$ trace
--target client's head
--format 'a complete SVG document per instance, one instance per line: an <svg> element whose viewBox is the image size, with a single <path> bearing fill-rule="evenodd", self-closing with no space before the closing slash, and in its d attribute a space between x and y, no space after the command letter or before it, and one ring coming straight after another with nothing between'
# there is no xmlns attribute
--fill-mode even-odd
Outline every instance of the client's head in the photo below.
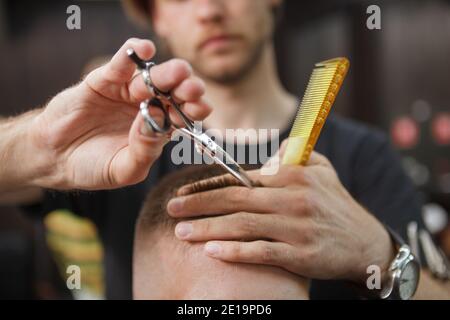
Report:
<svg viewBox="0 0 450 320"><path fill-rule="evenodd" d="M306 299L308 295L304 279L280 268L268 266L223 262L207 256L203 251L204 243L183 242L175 237L174 231L176 223L181 220L172 218L167 214L166 207L168 202L176 193L178 188L188 183L223 174L223 170L217 166L206 166L200 165L185 168L165 177L149 194L144 204L137 222L134 246L133 269L133 294L135 299ZM217 184L209 188L227 187L223 181L218 180Z"/></svg>

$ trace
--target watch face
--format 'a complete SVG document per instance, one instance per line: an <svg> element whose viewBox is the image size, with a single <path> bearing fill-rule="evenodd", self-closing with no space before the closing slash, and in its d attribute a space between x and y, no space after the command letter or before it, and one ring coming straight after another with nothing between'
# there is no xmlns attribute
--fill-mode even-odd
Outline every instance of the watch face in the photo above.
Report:
<svg viewBox="0 0 450 320"><path fill-rule="evenodd" d="M417 264L413 262L409 262L405 267L400 277L399 293L402 300L406 300L411 298L414 294L416 290L419 274L419 268Z"/></svg>

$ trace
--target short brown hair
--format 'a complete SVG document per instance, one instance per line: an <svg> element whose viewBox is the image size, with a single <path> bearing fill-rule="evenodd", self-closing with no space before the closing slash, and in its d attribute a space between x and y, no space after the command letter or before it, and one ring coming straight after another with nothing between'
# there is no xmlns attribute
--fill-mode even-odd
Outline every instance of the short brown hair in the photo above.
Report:
<svg viewBox="0 0 450 320"><path fill-rule="evenodd" d="M180 219L173 218L167 214L166 206L169 200L176 195L178 189L184 185L212 177L221 175L225 173L223 168L218 165L192 165L172 173L164 177L149 193L140 212L137 224L137 229L144 231L151 231L158 226L161 226L162 228L173 227ZM202 190L195 190L198 192L228 186L225 180L221 180L212 185L204 186Z"/></svg>
<svg viewBox="0 0 450 320"><path fill-rule="evenodd" d="M189 193L196 193L214 189L223 188L231 186L240 186L239 180L231 180L223 178L226 172L221 166L216 164L208 165L203 164L201 165L191 165L167 175L150 191L145 200L139 215L136 225L136 231L143 232L151 232L157 227L168 230L176 225L179 221L184 220L174 218L168 215L166 208L169 200L175 196L179 188L187 184L196 182L213 177L221 176L220 178L211 180L211 182L192 185L192 188ZM256 165L242 165L246 170L256 169ZM254 185L260 187L264 186L259 182L254 180Z"/></svg>

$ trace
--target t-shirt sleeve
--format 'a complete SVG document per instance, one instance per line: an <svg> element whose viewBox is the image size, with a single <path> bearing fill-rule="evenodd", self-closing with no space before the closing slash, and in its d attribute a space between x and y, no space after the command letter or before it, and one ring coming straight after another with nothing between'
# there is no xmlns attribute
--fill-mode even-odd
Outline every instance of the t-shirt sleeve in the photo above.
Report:
<svg viewBox="0 0 450 320"><path fill-rule="evenodd" d="M412 182L403 169L399 155L395 152L388 139L384 134L377 132L368 132L361 141L361 145L354 159L354 174L353 185L354 195L359 201L364 206L383 223L389 226L406 240L408 236L406 232L408 224L412 221L416 221L419 228L424 229L424 225L421 214L422 205L418 194Z"/></svg>

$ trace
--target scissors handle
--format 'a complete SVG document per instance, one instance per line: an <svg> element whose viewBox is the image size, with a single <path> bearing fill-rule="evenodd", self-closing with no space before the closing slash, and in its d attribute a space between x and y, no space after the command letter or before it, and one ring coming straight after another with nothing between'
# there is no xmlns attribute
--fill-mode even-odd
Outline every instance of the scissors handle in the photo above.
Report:
<svg viewBox="0 0 450 320"><path fill-rule="evenodd" d="M179 129L179 127L172 123L167 109L171 105L189 130L194 131L194 122L186 116L181 109L181 107L169 92L165 92L157 88L153 83L150 74L151 68L156 65L150 61L146 61L140 58L133 49L128 49L127 53L129 57L137 66L142 71L142 75L147 88L154 96L154 98L145 101L140 104L141 112L147 123L154 132L161 133L166 133L170 130L172 126L177 129ZM163 111L164 117L164 126L161 128L151 116L149 112L150 105L156 107ZM162 100L163 100L169 104L167 108Z"/></svg>
<svg viewBox="0 0 450 320"><path fill-rule="evenodd" d="M164 106L160 99L156 98L153 98L148 100L143 101L140 106L141 113L144 119L146 124L150 127L150 129L157 133L164 134L171 130L172 124L169 114L167 110ZM160 126L150 114L149 109L150 106L160 109L163 113L164 120L163 127Z"/></svg>
<svg viewBox="0 0 450 320"><path fill-rule="evenodd" d="M150 70L155 64L149 61L144 61L137 55L133 49L128 49L127 52L130 58L142 72L144 82L149 91L153 94L154 98L143 101L140 106L142 116L144 117L145 121L154 132L165 134L173 127L182 134L193 140L197 150L201 153L205 153L224 168L245 186L252 188L253 184L252 180L233 158L224 150L219 146L207 135L196 128L193 121L184 114L180 106L169 92L165 92L158 89L153 83L150 74ZM150 114L149 107L154 107L159 108L163 113L164 119L163 128L158 124ZM171 105L185 124L186 128L180 128L171 121L168 109Z"/></svg>
<svg viewBox="0 0 450 320"><path fill-rule="evenodd" d="M128 50L127 48L127 53L130 59L136 64L139 69L143 70L148 68L148 63L139 57L133 49L129 48Z"/></svg>

